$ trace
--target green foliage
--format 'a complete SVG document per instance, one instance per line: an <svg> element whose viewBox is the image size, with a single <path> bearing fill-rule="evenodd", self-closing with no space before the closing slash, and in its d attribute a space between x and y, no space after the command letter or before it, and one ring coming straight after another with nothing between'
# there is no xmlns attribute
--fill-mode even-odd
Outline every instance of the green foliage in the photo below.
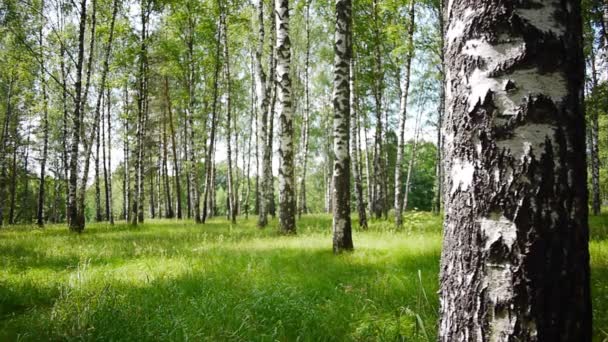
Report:
<svg viewBox="0 0 608 342"><path fill-rule="evenodd" d="M427 142L422 142L418 144L415 163L412 173L410 191L408 199L408 209L430 211L432 211L436 179L437 148L434 144ZM412 141L406 145L405 152L405 166L411 158Z"/></svg>

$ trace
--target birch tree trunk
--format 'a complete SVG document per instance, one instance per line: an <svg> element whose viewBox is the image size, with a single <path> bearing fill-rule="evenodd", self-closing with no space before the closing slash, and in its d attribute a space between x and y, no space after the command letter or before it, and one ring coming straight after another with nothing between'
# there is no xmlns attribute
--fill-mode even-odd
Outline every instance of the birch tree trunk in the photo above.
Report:
<svg viewBox="0 0 608 342"><path fill-rule="evenodd" d="M88 55L86 67L86 77L81 104L81 122L80 131L81 140L84 146L85 154L85 165L83 175L81 179L79 194L77 196L78 205L77 203L79 220L78 221L82 223L84 230L85 220L85 201L86 189L88 178L88 170L90 158L90 152L88 152L91 143L88 144L84 130L86 127L84 121L84 112L87 110L88 96L95 53L95 49L96 43L95 34L97 22L96 20L97 4L96 0L93 0L91 4L92 9L91 20L91 25ZM97 132L97 144L99 144L99 134L98 130L100 121L99 116L99 112L96 111L93 126L93 132ZM100 93L103 95L103 88ZM99 160L97 156L97 164Z"/></svg>
<svg viewBox="0 0 608 342"><path fill-rule="evenodd" d="M599 125L598 112L597 108L589 108L590 126L590 131L591 135L590 139L591 143L591 155L590 153L591 161L592 185L592 209L593 215L600 215L601 211L600 188L600 171L599 148ZM597 89L598 82L597 78L594 46L591 46L590 60L591 70L592 89Z"/></svg>
<svg viewBox="0 0 608 342"><path fill-rule="evenodd" d="M268 151L268 146L267 142L268 136L268 129L267 125L268 117L268 92L270 88L266 83L266 75L264 71L262 59L264 47L264 25L263 4L263 0L258 0L257 8L258 18L258 45L255 55L257 92L258 116L258 138L257 143L262 150L262 175L260 197L258 213L258 227L262 228L266 226L268 222L267 214L268 214L268 199L267 174L272 171L267 168L266 159L271 159L271 151Z"/></svg>
<svg viewBox="0 0 608 342"><path fill-rule="evenodd" d="M364 133L365 153L364 151L365 157L366 178L367 192L368 198L367 209L369 212L370 219L374 214L373 208L374 200L374 183L372 171L371 172L370 152L368 136L367 120L366 119L368 115L364 114Z"/></svg>
<svg viewBox="0 0 608 342"><path fill-rule="evenodd" d="M237 192L233 175L232 138L231 95L231 84L230 65L228 39L228 28L226 22L226 10L221 4L221 0L220 1L220 25L222 26L223 40L224 73L224 77L226 84L227 91L226 104L226 128L227 150L227 183L228 191L227 195L228 199L228 210L230 221L235 225L237 212L236 193Z"/></svg>
<svg viewBox="0 0 608 342"><path fill-rule="evenodd" d="M17 189L17 153L18 147L17 143L18 131L18 124L14 126L14 130L12 136L12 154L11 171L11 175L9 191L10 202L9 203L9 212L8 221L9 225L15 224L16 195Z"/></svg>
<svg viewBox="0 0 608 342"><path fill-rule="evenodd" d="M350 109L351 113L350 132L352 170L353 174L357 206L357 210L359 221L359 227L363 229L368 229L367 219L361 174L361 170L359 158L360 153L358 140L359 136L359 130L358 103L356 89L356 74L355 57L353 53L350 60L349 71L350 95Z"/></svg>
<svg viewBox="0 0 608 342"><path fill-rule="evenodd" d="M129 222L130 214L129 216L130 210L130 166L129 157L130 153L129 148L129 96L128 87L125 83L124 95L125 93L124 104L124 110L125 116L124 125L123 148L124 159L123 168L124 175L123 180L123 207L124 213L123 217L126 222Z"/></svg>
<svg viewBox="0 0 608 342"><path fill-rule="evenodd" d="M213 86L213 95L211 125L206 159L205 162L205 186L203 198L203 204L202 221L204 224L209 213L214 213L214 191L213 191L215 182L214 169L214 153L215 137L217 122L218 90L219 73L221 66L220 60L221 54L221 40L222 34L220 25L220 30L217 34Z"/></svg>
<svg viewBox="0 0 608 342"><path fill-rule="evenodd" d="M84 221L80 222L78 212L77 190L78 182L78 162L79 154L80 136L82 93L82 72L84 56L84 46L86 22L86 7L87 0L81 0L80 7L79 37L78 50L78 55L76 65L76 81L74 86L75 90L74 103L74 112L72 116L72 135L70 151L69 172L68 201L68 209L69 225L70 231L81 233L84 229Z"/></svg>
<svg viewBox="0 0 608 342"><path fill-rule="evenodd" d="M108 221L110 220L110 209L109 192L108 179L109 181L108 173L106 149L106 129L105 131L106 123L106 115L102 115L101 118L102 126L101 124L102 142L101 146L102 148L103 170L104 182L105 208L105 220ZM110 104L109 91L106 97L106 103L108 111L110 110Z"/></svg>
<svg viewBox="0 0 608 342"><path fill-rule="evenodd" d="M24 159L23 163L24 165L23 169L23 173L25 177L22 177L23 187L23 191L21 196L22 202L20 213L17 215L20 216L23 208L27 208L30 202L31 202L30 198L29 185L29 157L31 137L31 127L28 121L27 134L27 138L25 146ZM29 223L31 218L28 216L22 221Z"/></svg>
<svg viewBox="0 0 608 342"><path fill-rule="evenodd" d="M183 169L186 174L185 176L186 180L186 203L187 217L189 220L192 216L192 189L191 184L190 169L188 164L189 152L189 141L188 124L187 113L185 116L184 114L183 125L184 128L182 133L183 151L183 156L182 163Z"/></svg>
<svg viewBox="0 0 608 342"><path fill-rule="evenodd" d="M306 196L306 182L307 166L309 145L310 123L310 100L309 79L310 57L310 10L311 0L306 0L306 16L305 20L306 40L305 66L304 75L304 89L305 96L304 103L305 101L304 116L302 126L302 150L302 173L300 181L300 191L299 196L300 198L298 212L299 218L304 213L308 212Z"/></svg>
<svg viewBox="0 0 608 342"><path fill-rule="evenodd" d="M14 80L12 76L8 83L6 101L6 111L2 128L2 133L0 136L1 141L0 142L0 228L4 223L4 213L6 197L6 184L8 175L7 159L8 149L9 127L12 115L12 106L13 84Z"/></svg>
<svg viewBox="0 0 608 342"><path fill-rule="evenodd" d="M48 155L49 124L48 119L48 97L47 90L46 75L41 72L41 80L43 107L43 115L41 125L43 133L43 139L42 154L40 164L40 170L37 213L37 224L40 228L44 226L45 189L46 166ZM45 7L45 1L43 0L40 5L41 11L41 21L39 31L39 45L41 56L43 52L43 39L44 17L43 15ZM41 69L45 69L42 60L40 63Z"/></svg>
<svg viewBox="0 0 608 342"><path fill-rule="evenodd" d="M443 1L438 2L437 13L441 35L440 39L439 54L441 65L439 66L440 80L438 112L437 133L436 177L436 185L434 210L439 214L442 208L443 190L443 138L442 129L445 110L445 82L444 59L444 30L445 26L444 24L443 7L444 9Z"/></svg>
<svg viewBox="0 0 608 342"><path fill-rule="evenodd" d="M95 218L96 222L100 222L103 220L103 216L101 206L101 199L100 176L100 169L99 165L100 159L100 130L95 130L95 157L94 155L95 163L94 169L95 177ZM83 176L81 183L80 195L78 196L82 199L85 199L86 193L86 185L83 186L82 184L86 184L87 179ZM97 115L96 122L98 122L100 118ZM97 123L94 125L97 126Z"/></svg>
<svg viewBox="0 0 608 342"><path fill-rule="evenodd" d="M144 140L147 111L147 32L147 28L149 13L149 9L150 5L149 0L141 0L141 22L142 26L140 40L138 87L139 87L137 97L138 115L136 139L135 178L135 195L133 201L133 213L132 224L136 225L144 222L144 171Z"/></svg>
<svg viewBox="0 0 608 342"><path fill-rule="evenodd" d="M276 71L277 115L279 119L279 191L279 228L282 233L291 234L296 232L295 219L296 207L295 198L293 132L293 118L291 94L291 79L290 75L291 55L291 44L289 36L289 0L275 0L276 28Z"/></svg>
<svg viewBox="0 0 608 342"><path fill-rule="evenodd" d="M169 123L169 127L171 139L173 169L175 181L176 215L178 219L182 219L182 200L180 174L178 159L177 147L176 140L176 132L174 127L171 97L170 95L168 78L169 77L165 76L164 81L164 92ZM171 202L171 206L173 205Z"/></svg>
<svg viewBox="0 0 608 342"><path fill-rule="evenodd" d="M96 139L95 175L96 197L96 218L99 222L102 219L100 205L100 201L98 204L99 170L99 151L100 121L104 122L101 114L103 97L106 84L107 73L109 72L109 61L112 48L114 29L116 16L118 12L118 0L114 0L113 5L112 17L110 25L110 30L104 56L104 60L102 69L98 95L96 99L92 132L89 139L83 138L84 152L84 167L79 190L77 195L78 205L78 211L79 221L82 222L82 227L84 230L86 188L88 179L89 167L91 151L94 139ZM104 169L105 171L105 143L104 145ZM90 45L92 50L93 44Z"/></svg>
<svg viewBox="0 0 608 342"><path fill-rule="evenodd" d="M266 177L265 183L267 187L267 211L274 219L276 216L276 209L274 181L272 165L274 137L274 123L275 115L278 117L276 110L278 81L277 78L277 51L276 47L277 31L276 27L277 21L275 9L276 7L276 0L272 0L271 4L270 14L272 31L271 32L269 62L269 81L267 86L269 87L268 93L269 101L267 123L267 155L264 160L266 170L264 174Z"/></svg>
<svg viewBox="0 0 608 342"><path fill-rule="evenodd" d="M163 116L162 121L162 162L163 184L165 195L165 217L170 219L174 218L175 214L173 208L173 203L171 191L171 188L168 171L168 148L167 125L167 113L168 109L167 94L167 87L165 84L164 93L164 101L165 101L162 112ZM164 81L167 82L167 77L165 77Z"/></svg>
<svg viewBox="0 0 608 342"><path fill-rule="evenodd" d="M421 128L421 114L422 116L421 109L416 117L415 127L414 132L414 139L411 152L407 170L406 178L405 189L403 196L402 206L401 210L404 211L408 209L408 202L411 184L411 179L414 168L416 162L418 145L419 143L419 136ZM424 108L424 104L422 107Z"/></svg>
<svg viewBox="0 0 608 342"><path fill-rule="evenodd" d="M372 208L376 218L380 218L383 212L385 201L384 184L385 180L383 168L384 167L382 139L383 132L382 115L382 96L383 78L382 61L380 47L380 31L378 13L378 0L374 0L373 3L374 45L373 68L374 80L373 89L375 105L375 115L376 123L374 139L373 157L373 174L374 180L373 182L374 192Z"/></svg>
<svg viewBox="0 0 608 342"><path fill-rule="evenodd" d="M413 39L415 28L415 0L410 0L409 11L409 18L407 36L407 51L405 59L404 72L404 77L401 86L401 90L399 116L399 128L395 172L394 202L395 220L395 224L399 229L402 225L403 196L401 192L403 184L403 165L405 142L405 127L407 116L407 107L409 91L411 70L411 63L414 52Z"/></svg>
<svg viewBox="0 0 608 342"><path fill-rule="evenodd" d="M188 127L187 131L189 135L190 146L189 157L190 161L189 170L189 181L191 189L191 209L196 223L201 223L202 219L200 209L200 188L198 178L197 150L195 146L194 121L195 93L195 83L196 77L195 72L194 49L194 37L195 23L191 13L188 13L187 49L188 55L187 59L188 63L187 89L188 93L187 115Z"/></svg>
<svg viewBox="0 0 608 342"><path fill-rule="evenodd" d="M67 95L67 79L65 63L65 49L61 46L60 51L61 90L62 96L61 95L63 112L62 121L62 135L61 133L62 145L66 147L62 149L62 160L63 178L66 196L65 197L65 216L69 228L70 224L70 197L69 188L70 176L69 178L70 162L71 143L69 140L69 115Z"/></svg>
<svg viewBox="0 0 608 342"><path fill-rule="evenodd" d="M245 175L246 186L244 200L244 204L245 218L248 219L250 210L251 184L250 180L251 170L251 156L253 151L252 148L252 139L257 129L254 132L254 123L256 120L255 78L253 76L255 72L254 59L254 54L252 49L250 52L250 68L252 77L250 82L251 87L250 96L251 96L249 126L249 132L246 145L247 147L247 156L245 156L245 145L243 149L243 159L244 167L246 167L246 177ZM255 155L257 160L257 149Z"/></svg>
<svg viewBox="0 0 608 342"><path fill-rule="evenodd" d="M111 110L111 91L108 87L107 94L108 103L107 120L107 137L108 147L107 158L108 168L107 189L107 200L109 204L107 206L107 217L111 225L114 225L114 221L112 189L112 176L111 149L112 145L111 124L112 119Z"/></svg>
<svg viewBox="0 0 608 342"><path fill-rule="evenodd" d="M151 219L155 219L156 217L156 204L155 193L154 172L149 172L149 187L150 191L149 196L149 211ZM148 164L149 165L150 165L151 170L153 168L152 157L153 156L149 155Z"/></svg>
<svg viewBox="0 0 608 342"><path fill-rule="evenodd" d="M81 100L81 106L82 116L87 109L88 98L88 94L90 89L90 84L94 58L95 56L96 39L95 34L97 26L97 0L92 0L91 5L91 14L90 33L88 54L86 66L86 72L85 83ZM82 120L81 127L81 137L85 135L83 130L87 127L84 124L84 120Z"/></svg>
<svg viewBox="0 0 608 342"><path fill-rule="evenodd" d="M189 124L190 144L190 172L189 174L191 182L192 190L192 213L194 217L196 223L202 223L200 208L200 194L198 178L197 173L197 165L196 150L194 146L194 141L193 114L192 112L193 108L190 108L188 116Z"/></svg>
<svg viewBox="0 0 608 342"><path fill-rule="evenodd" d="M334 253L339 253L353 249L352 233L350 213L350 157L349 153L350 133L351 93L350 70L352 55L352 0L335 0L335 7L335 26L334 49L335 53L334 64L334 81L333 106L334 110L333 131L333 150L334 154L333 173L333 249Z"/></svg>
<svg viewBox="0 0 608 342"><path fill-rule="evenodd" d="M589 277L585 135L583 99L584 66L580 0L510 3L487 0L475 2L453 0L445 11L448 26L445 34L446 80L446 116L443 124L446 167L444 236L441 266L439 341L591 341L591 311Z"/></svg>

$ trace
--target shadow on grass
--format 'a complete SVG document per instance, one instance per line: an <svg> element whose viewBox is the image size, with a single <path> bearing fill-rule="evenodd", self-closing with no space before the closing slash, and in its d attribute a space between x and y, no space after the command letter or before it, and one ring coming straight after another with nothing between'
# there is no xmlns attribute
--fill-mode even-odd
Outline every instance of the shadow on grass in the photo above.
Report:
<svg viewBox="0 0 608 342"><path fill-rule="evenodd" d="M171 278L160 278L136 284L108 279L98 279L83 288L58 291L63 294L34 303L28 301L32 289L21 288L11 294L16 316L8 320L0 337L11 340L19 334L27 333L26 338L36 339L139 340L183 340L187 339L232 340L329 340L362 339L380 336L393 340L403 335L415 334L417 329L415 313L422 317L433 335L437 302L435 297L438 267L438 251L412 254L399 254L387 261L383 259L377 262L373 254L367 262L365 251L335 257L328 249L311 249L277 248L266 250L217 250L213 256L216 262L196 262L184 274ZM422 299L422 292L430 296L428 301ZM52 308L48 307L49 300L55 302ZM420 280L417 272L422 269Z"/></svg>

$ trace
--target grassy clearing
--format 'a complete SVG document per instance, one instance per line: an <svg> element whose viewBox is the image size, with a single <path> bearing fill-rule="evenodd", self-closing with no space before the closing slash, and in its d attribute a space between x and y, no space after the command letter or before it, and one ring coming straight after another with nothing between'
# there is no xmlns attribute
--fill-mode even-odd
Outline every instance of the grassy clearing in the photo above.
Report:
<svg viewBox="0 0 608 342"><path fill-rule="evenodd" d="M216 219L205 225L165 220L158 220L136 228L126 225L93 224L81 235L69 234L64 226L49 227L45 231L26 226L0 231L0 340L245 340L273 341L277 340L326 341L361 340L432 340L436 338L438 265L441 245L440 218L426 213L411 213L406 216L404 232L392 232L390 223L372 222L370 231L355 233L356 252L335 257L331 254L330 215L305 216L299 223L299 233L296 237L277 236L275 222L266 230L256 229L254 218L231 227L224 219ZM608 323L608 216L592 219L593 232L591 244L596 338L601 341Z"/></svg>

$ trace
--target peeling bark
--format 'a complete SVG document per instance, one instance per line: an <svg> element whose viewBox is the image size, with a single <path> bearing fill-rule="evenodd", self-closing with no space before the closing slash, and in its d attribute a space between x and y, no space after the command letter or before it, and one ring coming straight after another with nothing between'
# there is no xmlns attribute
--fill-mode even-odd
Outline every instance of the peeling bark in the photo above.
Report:
<svg viewBox="0 0 608 342"><path fill-rule="evenodd" d="M334 48L335 55L334 59L333 102L334 115L333 119L333 151L334 155L333 172L333 240L333 253L339 253L353 249L352 233L350 213L350 163L349 146L350 142L351 96L350 70L352 55L352 0L335 0L335 25Z"/></svg>
<svg viewBox="0 0 608 342"><path fill-rule="evenodd" d="M446 9L447 29L445 34L446 110L443 126L446 169L444 238L441 265L439 341L591 341L591 307L590 303L584 108L582 103L584 68L580 1L574 0L553 0L518 3L484 0L475 4L462 0L452 0Z"/></svg>
<svg viewBox="0 0 608 342"><path fill-rule="evenodd" d="M275 0L276 34L276 82L277 105L276 109L279 120L279 202L279 228L282 233L292 234L296 232L295 219L296 207L295 198L293 132L293 121L290 68L291 62L291 44L289 36L289 0Z"/></svg>

